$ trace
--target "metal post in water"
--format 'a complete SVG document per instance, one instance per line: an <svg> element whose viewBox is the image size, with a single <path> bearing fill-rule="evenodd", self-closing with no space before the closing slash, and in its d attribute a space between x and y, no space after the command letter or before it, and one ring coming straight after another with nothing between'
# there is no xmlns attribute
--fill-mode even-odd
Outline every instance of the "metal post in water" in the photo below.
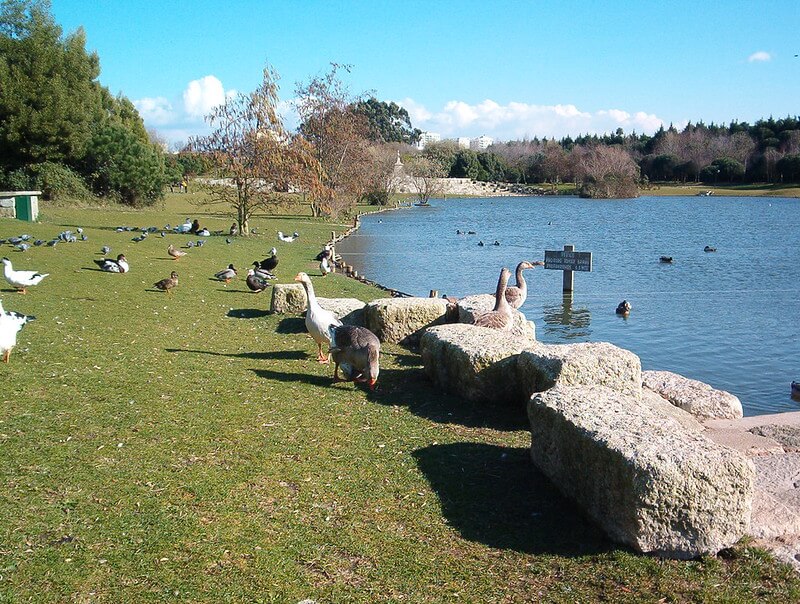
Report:
<svg viewBox="0 0 800 604"><path fill-rule="evenodd" d="M573 271L569 270L563 270L563 292L573 292L574 278ZM564 245L564 252L573 252L575 248L574 249L574 245Z"/></svg>

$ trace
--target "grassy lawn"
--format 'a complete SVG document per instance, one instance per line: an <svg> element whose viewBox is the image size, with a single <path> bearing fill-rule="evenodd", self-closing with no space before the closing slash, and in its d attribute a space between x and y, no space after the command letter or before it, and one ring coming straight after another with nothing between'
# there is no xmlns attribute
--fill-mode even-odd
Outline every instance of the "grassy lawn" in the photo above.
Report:
<svg viewBox="0 0 800 604"><path fill-rule="evenodd" d="M683 185L672 183L654 183L651 189L641 189L640 194L644 196L693 196L705 191L712 191L714 196L723 196L800 197L800 186L794 185L776 185L759 184L737 185L721 185L693 184Z"/></svg>
<svg viewBox="0 0 800 604"><path fill-rule="evenodd" d="M307 597L322 602L599 602L800 602L800 577L744 543L722 555L683 563L638 555L608 542L530 463L523 409L480 408L437 392L425 377L415 354L396 346L385 345L378 391L373 394L352 384L331 384L332 368L315 362L316 349L299 317L268 315L270 291L255 296L244 285L245 269L275 246L279 251L278 280L288 283L300 269L311 273L318 295L372 300L386 293L337 275L320 280L313 257L332 231L346 227L311 219L307 212L255 218L258 235L227 244L224 237L212 237L176 262L165 254L169 243L183 246L190 237L173 234L132 243L133 233L116 233L114 227L177 224L190 215L210 229L229 229L231 218L189 205L198 194L172 195L161 208L147 210L42 208L42 221L36 225L0 218L0 238L26 233L45 240L81 225L89 241L17 251L6 245L0 249L19 268L51 273L24 297L0 282L4 308L38 316L24 328L8 365L0 365L0 602L297 602ZM103 244L128 257L132 272L122 275L99 272L93 262ZM240 279L227 285L209 279L231 262L240 270ZM180 283L170 296L151 287L175 269ZM302 233L292 245L278 242L275 231Z"/></svg>

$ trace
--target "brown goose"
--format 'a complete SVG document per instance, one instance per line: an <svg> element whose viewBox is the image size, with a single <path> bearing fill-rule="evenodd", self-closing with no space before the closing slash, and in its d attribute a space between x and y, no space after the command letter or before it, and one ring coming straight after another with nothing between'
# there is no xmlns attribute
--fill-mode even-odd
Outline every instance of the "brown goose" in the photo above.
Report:
<svg viewBox="0 0 800 604"><path fill-rule="evenodd" d="M343 381L366 382L371 390L374 390L379 372L380 341L370 330L364 327L348 325L341 325L333 328L332 333L330 352L335 365L334 382ZM338 372L340 365L346 377L341 379Z"/></svg>
<svg viewBox="0 0 800 604"><path fill-rule="evenodd" d="M510 328L512 320L512 310L505 297L505 293L510 275L510 270L504 267L501 271L495 295L496 302L493 310L480 315L475 319L474 324L479 326L502 330Z"/></svg>
<svg viewBox="0 0 800 604"><path fill-rule="evenodd" d="M527 296L527 284L523 276L523 270L533 268L536 266L542 266L544 263L540 261L533 262L523 261L517 265L516 272L516 286L511 286L507 287L505 294L506 299L512 308L518 309L525 303Z"/></svg>

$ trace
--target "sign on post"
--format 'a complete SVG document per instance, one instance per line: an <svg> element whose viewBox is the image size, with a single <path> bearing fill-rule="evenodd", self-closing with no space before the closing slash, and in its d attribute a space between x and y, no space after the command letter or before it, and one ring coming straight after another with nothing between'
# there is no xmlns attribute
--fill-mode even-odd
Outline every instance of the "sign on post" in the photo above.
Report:
<svg viewBox="0 0 800 604"><path fill-rule="evenodd" d="M564 271L563 278L563 292L571 292L573 289L573 271L591 272L592 268L592 252L576 252L573 245L565 245L563 251L559 250L545 250L545 269L558 270Z"/></svg>

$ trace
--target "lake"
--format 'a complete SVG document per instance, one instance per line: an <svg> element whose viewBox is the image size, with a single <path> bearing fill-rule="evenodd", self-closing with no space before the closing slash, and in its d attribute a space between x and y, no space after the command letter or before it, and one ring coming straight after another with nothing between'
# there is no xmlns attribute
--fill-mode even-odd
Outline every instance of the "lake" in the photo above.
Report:
<svg viewBox="0 0 800 604"><path fill-rule="evenodd" d="M574 272L574 295L562 295L562 271L537 268L525 271L529 294L522 311L536 326L538 340L547 343L606 341L635 352L641 359L643 368L673 371L730 392L741 398L745 416L800 410L800 405L790 398L790 384L800 376L800 200L781 198L679 197L643 197L631 200L588 200L566 197L505 197L432 200L429 208L415 207L363 216L360 229L336 247L338 252L363 275L386 286L417 296L427 296L432 288L451 297L494 292L501 267L513 269L520 260L544 260L544 250L561 250L566 243L593 254L593 272ZM625 298L633 307L627 318L615 314L615 307ZM671 264L658 262L661 255L674 257ZM457 234L457 230L475 231L475 235ZM705 245L716 248L717 252L704 252Z"/></svg>

